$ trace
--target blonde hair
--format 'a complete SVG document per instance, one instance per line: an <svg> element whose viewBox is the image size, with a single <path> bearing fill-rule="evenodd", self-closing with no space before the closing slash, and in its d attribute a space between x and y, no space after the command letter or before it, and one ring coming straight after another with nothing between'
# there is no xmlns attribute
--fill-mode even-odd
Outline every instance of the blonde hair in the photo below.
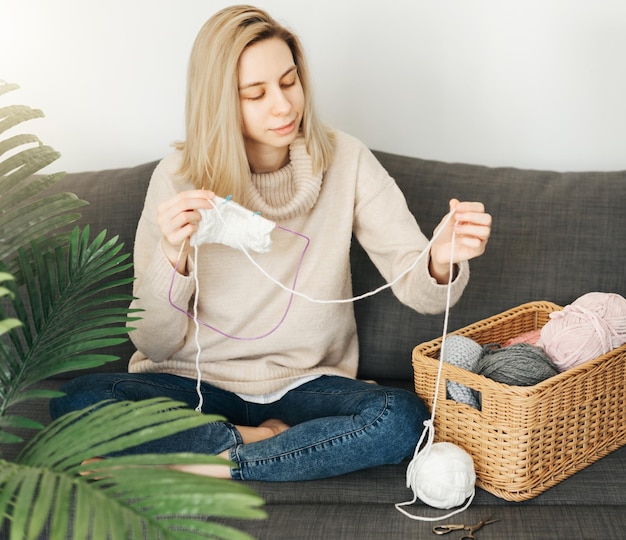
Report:
<svg viewBox="0 0 626 540"><path fill-rule="evenodd" d="M312 100L310 74L301 44L296 35L270 17L268 13L252 6L240 5L223 9L210 18L201 29L193 45L188 70L186 109L186 140L175 145L184 155L179 173L199 189L209 189L221 196L231 195L244 204L251 173L245 150L238 87L238 66L240 57L246 48L265 39L281 38L291 49L304 93L305 105L301 127L307 150L312 159L313 171L316 175L326 170L331 162L334 150L334 139L331 132L319 122Z"/></svg>

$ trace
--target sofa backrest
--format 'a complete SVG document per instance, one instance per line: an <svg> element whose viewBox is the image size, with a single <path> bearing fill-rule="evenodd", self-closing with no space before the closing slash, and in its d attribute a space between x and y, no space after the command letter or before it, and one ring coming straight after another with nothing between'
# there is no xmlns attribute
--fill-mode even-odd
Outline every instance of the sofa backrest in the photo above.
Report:
<svg viewBox="0 0 626 540"><path fill-rule="evenodd" d="M89 172L71 173L63 177L50 191L61 192L65 191L74 193L90 204L79 209L82 216L78 222L81 226L89 224L92 238L106 228L108 238L119 235L119 241L124 244L123 253L132 254L135 232L144 203L145 196L150 179L157 162L152 162L133 167ZM106 353L120 356L119 360L96 369L100 371L118 372L127 370L128 361L134 350L132 343L128 340L126 343L107 349ZM58 375L59 378L71 379L85 372L83 371L73 371ZM119 287L119 291L132 295L132 285ZM132 276L132 269L121 275Z"/></svg>
<svg viewBox="0 0 626 540"><path fill-rule="evenodd" d="M616 292L626 297L626 245L623 236L626 231L626 172L586 172L564 173L444 163L376 152L378 158L404 191L409 205L428 237L448 209L448 199L482 201L493 217L493 231L485 254L470 263L471 273L470 282L461 300L451 311L449 329L454 330L526 302L546 299L563 306L590 291ZM415 345L442 335L443 316L419 316L384 294L355 306L359 326L362 360L361 376L368 378L412 376L411 351ZM373 272L363 270L371 265L357 245L353 255L353 270L356 293L368 290L380 283Z"/></svg>
<svg viewBox="0 0 626 540"><path fill-rule="evenodd" d="M548 300L563 305L590 291L616 292L626 297L626 245L622 237L626 229L626 172L591 172L563 173L445 163L376 152L377 157L398 183L424 232L429 236L448 208L449 198L483 201L493 217L493 232L485 255L471 262L471 279L465 294L451 312L450 331L523 303L536 300ZM414 345L441 335L443 316L422 316L400 304L389 291L355 303L361 350L360 377L379 379L412 379L411 352ZM92 204L83 209L83 223L90 223L94 233L106 228L110 235L118 235L131 252L135 229L143 204L145 191L156 162L132 168L67 175L56 188L74 192ZM382 279L359 245L354 243L352 253L354 292L359 295L382 284ZM107 366L106 370L124 370L133 348L130 342L115 349L121 360Z"/></svg>

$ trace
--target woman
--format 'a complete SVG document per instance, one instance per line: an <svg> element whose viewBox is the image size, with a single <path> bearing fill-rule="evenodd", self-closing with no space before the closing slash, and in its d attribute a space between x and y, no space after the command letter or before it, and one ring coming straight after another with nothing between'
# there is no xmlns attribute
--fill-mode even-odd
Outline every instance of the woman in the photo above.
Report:
<svg viewBox="0 0 626 540"><path fill-rule="evenodd" d="M255 254L255 260L267 273L288 286L297 280L296 289L314 299L344 299L352 296L348 255L353 233L389 282L415 262L427 244L398 187L364 145L349 135L323 127L315 114L307 65L298 38L262 11L250 6L233 6L216 13L202 28L193 47L189 65L185 140L157 166L149 187L135 242L135 300L130 307L145 310L130 336L137 349L130 362L128 374L94 374L65 386L66 396L51 403L53 417L106 399L137 400L164 395L197 405L196 374L201 372L200 401L202 412L221 415L228 419L133 449L137 452L187 451L219 455L231 460L236 466L190 466L185 469L201 474L248 480L290 481L326 477L402 460L412 453L430 412L414 393L356 380L358 349L355 320L351 303L314 303L282 289L258 272L242 251L219 243L201 244L196 255L190 243L204 212L220 211L215 195L232 199L278 225L271 233L272 246L268 253ZM468 260L483 253L489 236L491 219L480 203L450 201L456 220L442 221L437 239L416 267L392 287L400 301L425 314L444 311L449 275L452 231L456 232L451 298L456 302L468 281ZM186 313L194 307L201 327ZM304 257L305 238L310 241Z"/></svg>

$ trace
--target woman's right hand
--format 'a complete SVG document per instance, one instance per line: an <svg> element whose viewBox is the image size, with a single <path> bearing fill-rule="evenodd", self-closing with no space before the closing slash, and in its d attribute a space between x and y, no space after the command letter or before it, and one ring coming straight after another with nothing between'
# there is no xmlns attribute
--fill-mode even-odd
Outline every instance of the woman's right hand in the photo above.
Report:
<svg viewBox="0 0 626 540"><path fill-rule="evenodd" d="M198 209L213 209L211 201L216 196L213 192L206 190L192 190L181 192L163 202L157 207L157 223L162 235L162 248L167 258L174 267L178 261L178 273L186 274L187 262L187 256L190 249L189 239L197 231L201 216ZM184 242L185 246L181 253L181 248Z"/></svg>

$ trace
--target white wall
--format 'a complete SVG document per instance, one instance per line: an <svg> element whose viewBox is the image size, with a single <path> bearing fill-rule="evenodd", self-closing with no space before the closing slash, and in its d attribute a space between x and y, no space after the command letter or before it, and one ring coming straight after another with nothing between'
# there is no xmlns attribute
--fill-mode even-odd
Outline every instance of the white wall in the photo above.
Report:
<svg viewBox="0 0 626 540"><path fill-rule="evenodd" d="M626 2L619 0L260 0L256 3L296 30L305 44L313 69L319 106L324 120L355 135L374 148L427 158L495 165L572 170L626 168ZM0 98L0 105L20 103L43 109L47 117L24 125L20 131L33 132L64 155L52 169L72 171L132 165L163 157L172 141L183 136L184 91L187 59L194 36L211 13L233 2L217 0L0 0L0 78L20 85L22 89Z"/></svg>

